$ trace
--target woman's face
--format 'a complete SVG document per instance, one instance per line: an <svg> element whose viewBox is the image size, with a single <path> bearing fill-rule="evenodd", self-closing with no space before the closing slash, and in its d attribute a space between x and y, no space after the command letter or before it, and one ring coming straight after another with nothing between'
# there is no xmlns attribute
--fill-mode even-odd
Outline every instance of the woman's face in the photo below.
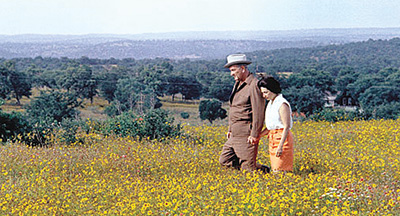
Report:
<svg viewBox="0 0 400 216"><path fill-rule="evenodd" d="M260 90L261 91L264 98L268 100L273 100L277 95L277 94L270 91L266 88L265 87L261 87Z"/></svg>

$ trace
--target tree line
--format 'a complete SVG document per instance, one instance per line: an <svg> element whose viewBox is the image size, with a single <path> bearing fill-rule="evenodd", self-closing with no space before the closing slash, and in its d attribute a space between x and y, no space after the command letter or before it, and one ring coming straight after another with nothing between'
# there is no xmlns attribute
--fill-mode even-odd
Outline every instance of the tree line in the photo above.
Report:
<svg viewBox="0 0 400 216"><path fill-rule="evenodd" d="M229 70L224 68L225 59L207 60L192 60L188 59L174 60L163 58L136 60L131 58L123 59L94 59L86 57L76 59L41 57L31 58L0 59L0 98L6 99L15 98L18 104L22 97L30 97L32 88L36 88L44 90L39 97L34 99L27 109L33 117L52 113L52 120L61 121L66 117L76 116L75 108L81 105L83 99L93 100L96 95L105 98L109 103L105 110L109 116L117 116L132 110L138 113L145 113L150 109L159 108L161 105L159 97L168 95L173 98L179 94L184 100L203 99L210 99L227 102L234 82L230 75ZM246 53L253 62L249 67L250 71L260 74L275 76L282 83L283 93L291 103L294 111L316 119L344 119L350 115L354 118L399 118L400 92L400 38L396 38L389 40L370 40L363 42L298 49L293 48ZM353 112L325 108L328 96L336 96L336 104L341 104L341 99L346 98L358 109ZM54 103L62 104L63 109L43 111L50 105L42 102L51 97ZM221 113L221 117L227 114L220 110L214 113ZM214 104L201 107L216 107ZM202 119L208 119L203 114Z"/></svg>

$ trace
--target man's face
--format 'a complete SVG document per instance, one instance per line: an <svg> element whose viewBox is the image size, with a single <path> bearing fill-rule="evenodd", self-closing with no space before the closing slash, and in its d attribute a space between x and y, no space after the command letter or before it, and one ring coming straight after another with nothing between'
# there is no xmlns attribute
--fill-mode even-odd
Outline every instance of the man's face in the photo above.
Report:
<svg viewBox="0 0 400 216"><path fill-rule="evenodd" d="M243 81L246 80L242 78L244 78L244 73L245 71L243 66L241 67L238 65L233 65L229 67L230 73L231 71L230 75L236 80L234 81Z"/></svg>

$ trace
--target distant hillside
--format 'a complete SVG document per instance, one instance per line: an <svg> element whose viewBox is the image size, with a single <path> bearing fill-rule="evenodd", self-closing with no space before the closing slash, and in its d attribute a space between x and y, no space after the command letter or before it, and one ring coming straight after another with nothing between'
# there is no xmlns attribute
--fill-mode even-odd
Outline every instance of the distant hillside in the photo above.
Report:
<svg viewBox="0 0 400 216"><path fill-rule="evenodd" d="M370 39L389 39L400 35L400 28L355 28L351 29L313 29L293 30L271 31L208 31L178 32L156 33L135 34L131 35L101 34L73 35L43 35L33 34L11 35L0 35L0 43L48 43L63 42L81 44L96 44L114 41L129 40L180 40L178 41L187 40L250 40L273 41L300 41L309 40L327 43L336 43L362 41Z"/></svg>
<svg viewBox="0 0 400 216"><path fill-rule="evenodd" d="M102 59L115 58L119 59L126 58L133 58L137 59L154 58L158 57L176 59L188 58L193 59L216 59L225 58L227 54L235 52L250 52L258 50L271 50L285 48L302 48L333 44L340 44L358 41L365 41L369 39L390 39L400 35L400 28L378 28L374 29L326 29L304 30L282 31L249 31L193 32L180 32L149 34L127 35L9 35L0 35L0 58L37 57L37 56L48 57L60 57L79 58L83 56Z"/></svg>
<svg viewBox="0 0 400 216"><path fill-rule="evenodd" d="M390 67L400 68L400 38L394 38L389 40L370 40L337 45L320 46L309 48L295 48L281 49L269 51L257 51L248 53L249 58L253 60L254 64L260 66L259 70L270 72L298 72L306 68L313 67L317 69L329 71L334 75L344 67L349 67L358 72L367 73L374 73L383 68Z"/></svg>
<svg viewBox="0 0 400 216"><path fill-rule="evenodd" d="M312 41L278 41L274 42L250 40L188 40L184 41L168 40L146 40L142 41L132 40L121 40L95 44L86 43L60 42L53 43L49 42L43 43L3 43L0 47L0 57L6 58L29 57L34 57L38 56L47 57L60 57L79 58L83 56L91 58L98 58L102 59L115 58L119 59L128 58L142 59L149 58L162 58L181 59L185 58L196 59L211 59L224 58L228 53L239 52L249 52L257 50L269 50L283 48L297 47L300 48L320 45Z"/></svg>

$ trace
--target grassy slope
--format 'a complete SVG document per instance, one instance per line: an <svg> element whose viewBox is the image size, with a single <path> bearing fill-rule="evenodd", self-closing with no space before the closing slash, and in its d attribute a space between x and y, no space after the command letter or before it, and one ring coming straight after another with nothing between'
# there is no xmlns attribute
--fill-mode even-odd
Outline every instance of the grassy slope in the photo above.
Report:
<svg viewBox="0 0 400 216"><path fill-rule="evenodd" d="M293 131L296 140L295 151L294 172L284 176L243 173L221 167L218 162L219 154L224 141L225 126L191 126L184 129L189 138L179 137L164 141L137 140L129 137L125 138L82 133L77 135L85 140L86 145L67 146L57 144L48 148L32 148L16 143L0 147L0 215L184 215L392 215L400 215L399 165L400 151L399 140L397 135L400 128L400 121L386 120L368 121L328 123L324 122L296 122ZM269 164L269 156L265 138L259 146L258 162Z"/></svg>
<svg viewBox="0 0 400 216"><path fill-rule="evenodd" d="M175 123L191 125L211 124L207 121L202 121L199 116L199 100L185 101L176 97L173 102L170 96L165 97L161 98L162 108L169 111L174 118L175 119ZM82 108L79 108L81 118L84 119L90 118L91 119L104 119L108 117L103 113L105 108L105 107L109 105L107 101L100 97L94 97L93 103L92 105L88 99L83 101ZM21 105L17 105L16 99L7 100L5 104L1 107L3 111L8 112L16 111L19 112L25 112L25 106L28 105L32 98L39 95L38 90L34 90L31 99L24 97L21 100ZM227 119L222 120L217 120L213 122L213 125L227 125L228 123ZM183 119L181 116L182 111L187 113L191 116L187 119ZM223 108L227 110L229 106L224 103Z"/></svg>

